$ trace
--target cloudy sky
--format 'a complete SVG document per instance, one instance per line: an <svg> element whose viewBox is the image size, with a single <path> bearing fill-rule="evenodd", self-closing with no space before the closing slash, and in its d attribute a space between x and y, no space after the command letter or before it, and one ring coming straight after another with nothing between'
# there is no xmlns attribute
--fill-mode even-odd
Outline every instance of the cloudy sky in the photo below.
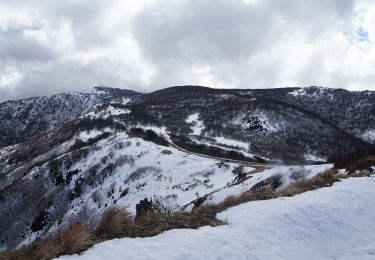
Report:
<svg viewBox="0 0 375 260"><path fill-rule="evenodd" d="M63 91L85 91L97 85L103 85L133 89L146 92L161 88L175 85L194 84L220 88L263 88L316 85L357 90L375 90L375 48L373 44L375 37L375 1L329 0L313 0L309 1L293 0L172 0L166 1L160 0L54 0L0 0L0 100L14 99Z"/></svg>

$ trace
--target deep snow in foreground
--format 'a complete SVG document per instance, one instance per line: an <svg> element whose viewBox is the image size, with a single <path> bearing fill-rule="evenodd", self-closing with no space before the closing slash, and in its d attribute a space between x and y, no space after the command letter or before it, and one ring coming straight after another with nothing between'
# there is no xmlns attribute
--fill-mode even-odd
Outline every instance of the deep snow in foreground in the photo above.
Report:
<svg viewBox="0 0 375 260"><path fill-rule="evenodd" d="M62 257L62 259L178 259L375 259L375 209L374 205L375 191L375 181L374 177L352 178L344 180L329 187L309 192L289 198L280 198L272 200L251 202L234 207L220 214L219 218L228 220L229 225L217 227L204 227L197 230L172 230L157 236L148 238L127 238L108 241L97 245L80 256L76 255Z"/></svg>

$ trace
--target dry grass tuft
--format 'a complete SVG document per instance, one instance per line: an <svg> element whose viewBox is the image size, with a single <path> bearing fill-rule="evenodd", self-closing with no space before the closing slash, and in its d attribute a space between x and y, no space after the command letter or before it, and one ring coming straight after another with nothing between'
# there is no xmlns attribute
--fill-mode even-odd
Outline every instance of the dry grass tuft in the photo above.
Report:
<svg viewBox="0 0 375 260"><path fill-rule="evenodd" d="M57 241L59 242L59 246L61 249L62 253L67 254L74 254L79 253L89 248L98 241L92 229L84 225L78 224L72 224L67 230L57 237Z"/></svg>
<svg viewBox="0 0 375 260"><path fill-rule="evenodd" d="M337 170L331 169L325 171L320 173L309 179L303 179L296 181L277 193L278 198L279 197L286 196L288 197L308 191L313 190L324 187L332 186L333 183L339 181L340 179L347 178L347 175L343 174L338 174Z"/></svg>
<svg viewBox="0 0 375 260"><path fill-rule="evenodd" d="M209 206L205 206L197 209L190 213L173 213L173 214L153 212L140 216L134 223L132 216L123 208L110 208L104 214L98 226L95 231L86 226L79 224L73 224L65 231L56 235L37 240L28 246L12 251L0 253L0 259L21 260L51 259L63 255L76 254L85 251L96 243L109 239L125 237L147 237L154 236L171 229L182 228L191 228L195 229L204 225L217 226L226 223L216 219L216 208Z"/></svg>
<svg viewBox="0 0 375 260"><path fill-rule="evenodd" d="M266 185L260 189L252 190L245 192L238 196L235 196L231 195L227 197L221 202L212 206L215 207L215 208L217 212L220 212L234 206L247 202L251 201L264 200L272 199L277 197L277 195L275 191L272 186L273 185Z"/></svg>
<svg viewBox="0 0 375 260"><path fill-rule="evenodd" d="M276 192L272 185L266 185L256 189L252 189L238 196L229 196L220 203L213 205L218 212L225 210L229 208L246 202L260 200L266 200L285 196L289 197L298 194L323 187L331 186L335 182L348 177L347 175L343 174L338 174L336 170L332 169L327 170L318 174L312 178L308 179L301 179L291 184L282 190ZM363 173L363 176L368 176Z"/></svg>
<svg viewBox="0 0 375 260"><path fill-rule="evenodd" d="M133 219L130 213L124 208L109 208L104 214L95 232L98 237L105 239L109 239L127 236L131 236L134 231L135 226L133 222Z"/></svg>
<svg viewBox="0 0 375 260"><path fill-rule="evenodd" d="M157 235L165 231L173 229L196 229L200 227L208 225L212 226L216 226L223 225L224 222L216 218L216 208L209 206L202 206L189 213L175 213L169 214L154 212L147 214L142 216L136 220L136 229L133 235L137 237L148 237Z"/></svg>
<svg viewBox="0 0 375 260"><path fill-rule="evenodd" d="M57 257L61 255L72 254L76 254L84 251L93 246L98 240L95 236L93 232L89 227L79 224L72 224L68 229L61 233L55 236L51 236L41 239L37 240L28 246L12 251L7 252L0 254L0 259L19 260L24 260L51 259Z"/></svg>
<svg viewBox="0 0 375 260"><path fill-rule="evenodd" d="M22 248L12 251L0 252L0 259L3 260L8 260L29 259L33 260L33 258L28 257L27 253L25 249L26 248Z"/></svg>
<svg viewBox="0 0 375 260"><path fill-rule="evenodd" d="M19 258L14 258L17 259L47 259L51 259L62 254L63 252L62 248L57 240L51 237L47 238L44 238L36 241L35 243L31 244L31 247L26 247L24 251L25 255L24 256Z"/></svg>
<svg viewBox="0 0 375 260"><path fill-rule="evenodd" d="M236 205L238 205L239 199L239 197L233 195L229 195L221 202L215 205L218 209L226 209L232 207Z"/></svg>
<svg viewBox="0 0 375 260"><path fill-rule="evenodd" d="M360 170L362 171L357 171L353 173L352 173L348 176L353 177L370 177L372 173L370 171L366 170Z"/></svg>

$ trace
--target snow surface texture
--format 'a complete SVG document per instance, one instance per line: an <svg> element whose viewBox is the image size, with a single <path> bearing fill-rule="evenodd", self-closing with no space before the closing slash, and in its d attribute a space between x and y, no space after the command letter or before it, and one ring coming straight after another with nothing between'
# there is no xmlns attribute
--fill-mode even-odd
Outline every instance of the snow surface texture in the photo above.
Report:
<svg viewBox="0 0 375 260"><path fill-rule="evenodd" d="M81 255L64 256L60 259L78 259L82 260L109 259L272 259L375 259L375 227L373 223L375 216L375 209L373 205L375 178L349 178L331 186L292 197L246 203L232 208L220 214L219 218L228 220L229 224L218 227L203 227L197 230L171 230L154 237L146 238L127 238L111 240L96 245Z"/></svg>

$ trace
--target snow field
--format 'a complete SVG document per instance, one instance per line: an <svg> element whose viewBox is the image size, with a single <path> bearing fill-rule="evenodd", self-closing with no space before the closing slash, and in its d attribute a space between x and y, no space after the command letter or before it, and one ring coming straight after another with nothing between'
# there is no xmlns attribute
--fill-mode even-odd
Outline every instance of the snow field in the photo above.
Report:
<svg viewBox="0 0 375 260"><path fill-rule="evenodd" d="M230 224L218 227L203 227L196 230L171 230L154 237L144 238L126 238L107 241L96 245L81 255L64 256L60 259L91 259L195 259L374 259L375 253L375 227L373 223L375 216L375 209L373 205L375 177L368 178L350 178L334 184L333 186L312 191L292 197L245 203L227 210L219 214L219 218L227 220Z"/></svg>

